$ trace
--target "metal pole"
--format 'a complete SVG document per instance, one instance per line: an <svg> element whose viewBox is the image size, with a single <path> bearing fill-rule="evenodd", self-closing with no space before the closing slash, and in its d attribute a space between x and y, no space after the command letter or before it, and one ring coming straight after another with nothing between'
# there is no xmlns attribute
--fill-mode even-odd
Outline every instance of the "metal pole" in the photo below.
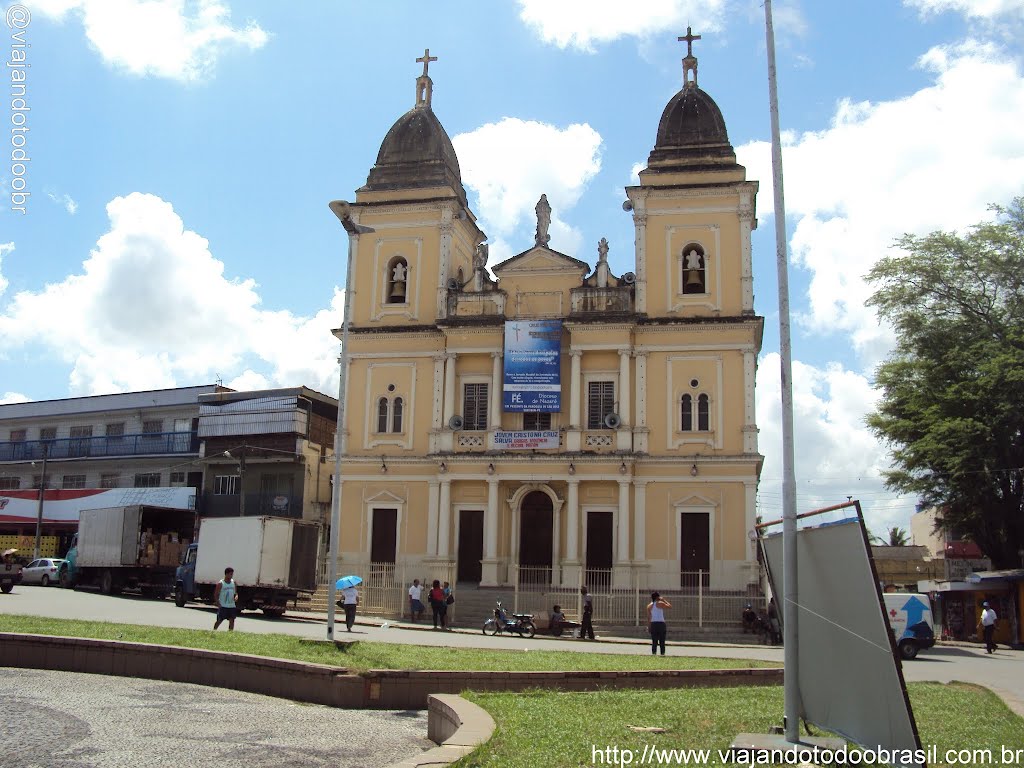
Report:
<svg viewBox="0 0 1024 768"><path fill-rule="evenodd" d="M781 607L784 633L784 706L786 741L798 744L799 738L798 620L797 613L798 600L796 538L796 486L794 460L792 372L786 224L783 188L783 171L779 119L774 33L770 0L765 0L766 38L772 143L773 185L777 259L780 341L783 455L783 602Z"/></svg>
<svg viewBox="0 0 1024 768"><path fill-rule="evenodd" d="M37 510L37 515L33 559L39 559L41 547L41 532L43 516L45 490L46 486L46 478L48 454L48 445L44 444L44 452Z"/></svg>
<svg viewBox="0 0 1024 768"><path fill-rule="evenodd" d="M348 356L348 339L350 322L351 300L353 291L352 278L354 250L360 234L375 232L372 228L359 225L352 220L350 205L344 201L332 201L329 206L341 222L348 235L348 242L344 306L343 310L341 347L338 360L339 368L338 412L335 439L335 465L333 479L330 542L328 558L328 610L327 639L334 641L336 606L337 563L340 533L341 501L341 477L342 455L346 447L344 437L345 419L346 383Z"/></svg>

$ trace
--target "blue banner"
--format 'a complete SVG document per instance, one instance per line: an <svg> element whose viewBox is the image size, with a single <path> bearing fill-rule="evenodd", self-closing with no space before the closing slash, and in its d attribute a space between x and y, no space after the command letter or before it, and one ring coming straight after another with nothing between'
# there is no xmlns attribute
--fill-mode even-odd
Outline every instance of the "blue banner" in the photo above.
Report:
<svg viewBox="0 0 1024 768"><path fill-rule="evenodd" d="M509 321L505 322L503 408L504 412L560 412L560 357L562 326L561 320L535 320L531 321Z"/></svg>

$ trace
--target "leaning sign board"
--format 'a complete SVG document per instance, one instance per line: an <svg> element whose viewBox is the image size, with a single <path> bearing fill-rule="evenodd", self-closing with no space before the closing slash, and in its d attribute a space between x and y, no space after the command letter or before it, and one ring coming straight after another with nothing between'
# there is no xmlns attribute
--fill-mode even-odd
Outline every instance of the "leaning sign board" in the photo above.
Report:
<svg viewBox="0 0 1024 768"><path fill-rule="evenodd" d="M895 645L885 618L885 610L862 521L859 517L797 530L798 594L796 607L782 603L781 621L797 621L797 672L802 719L840 735L866 749L884 749L896 759L883 762L894 766L920 768L926 765ZM774 595L783 596L783 553L782 534L765 535L761 540Z"/></svg>
<svg viewBox="0 0 1024 768"><path fill-rule="evenodd" d="M557 412L561 410L560 395L560 357L562 328L560 320L535 320L531 321L509 321L505 322L503 406L504 412Z"/></svg>

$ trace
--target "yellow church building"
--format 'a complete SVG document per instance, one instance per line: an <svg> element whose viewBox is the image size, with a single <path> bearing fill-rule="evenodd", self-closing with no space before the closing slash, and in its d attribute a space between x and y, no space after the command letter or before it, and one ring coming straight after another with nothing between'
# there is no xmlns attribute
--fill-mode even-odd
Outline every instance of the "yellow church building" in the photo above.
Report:
<svg viewBox="0 0 1024 768"><path fill-rule="evenodd" d="M469 207L453 145L433 109L428 51L416 84L415 105L392 126L354 203L331 203L350 237L350 306L344 418L339 437L341 468L340 570L369 573L377 565L483 587L524 583L568 587L586 582L606 588L678 590L696 579L704 590L744 589L759 578L754 547L755 499L761 465L755 417L755 374L764 321L754 313L751 244L757 186L737 163L719 107L696 83L696 58L683 59L683 86L664 108L645 170L622 206L635 225L635 267L620 276L611 272L603 239L594 265L549 247L550 208L544 196L537 204L537 232L530 248L488 269L486 237Z"/></svg>

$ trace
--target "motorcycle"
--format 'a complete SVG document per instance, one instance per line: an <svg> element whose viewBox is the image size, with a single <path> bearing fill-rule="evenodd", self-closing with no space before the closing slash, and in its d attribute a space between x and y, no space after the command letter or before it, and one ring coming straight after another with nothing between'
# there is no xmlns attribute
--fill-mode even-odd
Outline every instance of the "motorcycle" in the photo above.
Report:
<svg viewBox="0 0 1024 768"><path fill-rule="evenodd" d="M484 622L482 630L483 634L497 635L504 633L516 633L523 637L533 638L536 633L536 627L533 621L533 615L524 613L513 613L511 618L502 606L500 599L496 604L492 617Z"/></svg>

